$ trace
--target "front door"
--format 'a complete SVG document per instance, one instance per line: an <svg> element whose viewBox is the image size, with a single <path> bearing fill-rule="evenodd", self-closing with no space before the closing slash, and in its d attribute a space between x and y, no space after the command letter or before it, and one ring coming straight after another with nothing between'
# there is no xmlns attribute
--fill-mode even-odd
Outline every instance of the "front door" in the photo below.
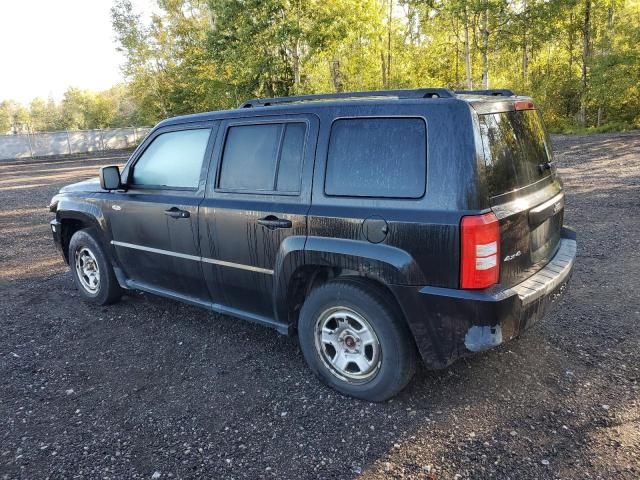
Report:
<svg viewBox="0 0 640 480"><path fill-rule="evenodd" d="M273 301L274 275L278 261L288 250L295 248L303 249L306 236L306 216L310 203L313 162L319 121L314 115L288 115L225 120L218 131L213 164L207 185L207 191L200 209L200 233L204 272L208 284L222 292L225 306L267 321L274 319ZM219 296L220 292L212 290L212 296Z"/></svg>
<svg viewBox="0 0 640 480"><path fill-rule="evenodd" d="M112 242L120 265L132 286L159 290L164 293L177 294L201 301L209 301L209 294L204 282L200 260L198 230L198 208L203 198L212 142L212 123L166 128L153 133L145 142L142 151L127 167L123 173L127 181L127 191L115 193L110 206L105 206L113 238Z"/></svg>

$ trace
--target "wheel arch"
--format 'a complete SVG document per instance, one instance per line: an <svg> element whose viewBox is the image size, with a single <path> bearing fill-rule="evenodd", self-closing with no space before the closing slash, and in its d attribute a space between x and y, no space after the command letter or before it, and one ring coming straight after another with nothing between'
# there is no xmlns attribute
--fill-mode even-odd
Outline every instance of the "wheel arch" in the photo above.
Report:
<svg viewBox="0 0 640 480"><path fill-rule="evenodd" d="M62 226L61 238L63 254L68 264L69 260L69 254L68 250L71 237L79 230L87 228L95 228L99 236L98 240L102 243L103 248L108 255L111 256L108 247L108 242L105 237L106 231L106 220L101 210L96 204L78 200L73 198L68 198L59 200L56 215Z"/></svg>
<svg viewBox="0 0 640 480"><path fill-rule="evenodd" d="M309 292L318 285L337 277L364 279L382 288L398 305L398 301L388 285L395 284L421 284L424 280L423 274L414 259L406 251L384 244L373 244L369 242L325 237L300 237L288 237L280 247L274 271L274 291L273 296L275 315L277 320L290 326L290 331L296 326L298 313Z"/></svg>
<svg viewBox="0 0 640 480"><path fill-rule="evenodd" d="M72 236L78 231L87 228L95 228L99 225L89 217L81 215L69 215L67 216L60 216L59 220L61 223L61 244L64 257L66 262L69 263L69 247Z"/></svg>

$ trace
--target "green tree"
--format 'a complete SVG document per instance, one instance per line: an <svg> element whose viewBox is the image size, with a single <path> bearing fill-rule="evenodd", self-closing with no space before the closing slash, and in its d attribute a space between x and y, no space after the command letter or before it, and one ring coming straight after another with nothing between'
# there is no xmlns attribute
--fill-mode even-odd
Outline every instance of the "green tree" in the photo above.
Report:
<svg viewBox="0 0 640 480"><path fill-rule="evenodd" d="M11 132L13 121L12 114L10 108L10 102L5 100L0 102L0 136Z"/></svg>
<svg viewBox="0 0 640 480"><path fill-rule="evenodd" d="M129 0L118 0L111 13L119 47L127 59L123 71L127 79L128 105L137 123L151 123L166 116L236 106L248 97L387 88L433 86L457 88L511 88L522 94L532 95L541 106L548 123L555 129L569 129L574 126L627 128L638 124L638 40L640 25L640 0L158 0L158 12L146 24L134 11ZM105 105L102 124L122 122L123 112L107 114Z"/></svg>
<svg viewBox="0 0 640 480"><path fill-rule="evenodd" d="M206 42L210 21L210 14L206 1L190 0L163 0L158 3L162 13L153 16L149 25L144 25L129 0L118 0L112 10L112 19L119 50L125 54L126 62L123 69L131 95L138 108L138 123L149 124L169 115L200 111L224 104L224 91L215 66L211 61Z"/></svg>
<svg viewBox="0 0 640 480"><path fill-rule="evenodd" d="M75 87L70 87L64 94L61 105L61 125L63 129L73 130L84 129L88 128L88 123L87 119L88 115L89 99L87 93Z"/></svg>
<svg viewBox="0 0 640 480"><path fill-rule="evenodd" d="M45 101L44 99L38 97L31 102L29 108L29 113L31 129L33 131L50 131L59 129L61 125L60 109L59 109L52 97Z"/></svg>

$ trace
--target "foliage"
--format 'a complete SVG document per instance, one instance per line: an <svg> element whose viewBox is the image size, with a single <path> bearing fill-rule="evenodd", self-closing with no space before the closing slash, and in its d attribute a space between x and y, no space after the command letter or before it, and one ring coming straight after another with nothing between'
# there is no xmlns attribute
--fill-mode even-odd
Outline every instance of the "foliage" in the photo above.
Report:
<svg viewBox="0 0 640 480"><path fill-rule="evenodd" d="M112 23L118 47L126 59L123 70L127 83L105 92L93 93L70 88L60 104L37 98L27 111L11 102L0 103L0 132L23 122L31 129L88 128L134 124L151 124L169 116L234 107L249 98L339 91L418 87L481 88L507 88L534 98L543 111L548 125L555 131L586 131L639 128L640 120L640 0L157 0L157 10L147 21L133 9L130 0L116 0L112 9Z"/></svg>
<svg viewBox="0 0 640 480"><path fill-rule="evenodd" d="M13 124L13 115L10 102L8 101L2 101L0 104L0 134L5 132L9 132Z"/></svg>
<svg viewBox="0 0 640 480"><path fill-rule="evenodd" d="M120 48L127 58L124 72L129 81L129 88L138 108L139 123L149 124L163 117L206 110L220 104L225 91L218 75L218 69L212 61L207 44L207 36L212 21L206 0L158 0L163 15L153 15L149 25L143 24L139 14L134 13L130 0L118 0L112 10L113 25Z"/></svg>
<svg viewBox="0 0 640 480"><path fill-rule="evenodd" d="M640 127L640 55L637 46L640 39L640 0L207 0L158 0L159 14L154 15L149 26L142 23L128 0L118 0L113 10L113 22L121 50L128 56L125 71L140 114L148 123L170 115L233 107L250 97L338 91L429 86L444 86L452 88L508 88L536 98L553 130Z"/></svg>
<svg viewBox="0 0 640 480"><path fill-rule="evenodd" d="M72 87L68 88L61 102L57 103L52 99L35 98L27 108L13 101L6 101L0 102L0 134L63 130L94 129L138 125L137 109L127 87L123 85L117 85L103 92L93 92Z"/></svg>

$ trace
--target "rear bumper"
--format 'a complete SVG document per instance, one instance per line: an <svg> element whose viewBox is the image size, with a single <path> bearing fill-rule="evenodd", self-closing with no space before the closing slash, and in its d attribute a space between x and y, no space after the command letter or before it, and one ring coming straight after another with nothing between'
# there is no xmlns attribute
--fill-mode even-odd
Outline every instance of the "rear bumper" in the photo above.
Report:
<svg viewBox="0 0 640 480"><path fill-rule="evenodd" d="M403 309L425 364L431 368L443 368L462 356L494 347L512 339L541 319L564 293L572 273L576 255L576 237L574 232L565 228L556 254L546 266L522 283L510 288L505 288L498 285L489 289L476 291L430 287L420 287L393 286L393 290Z"/></svg>

